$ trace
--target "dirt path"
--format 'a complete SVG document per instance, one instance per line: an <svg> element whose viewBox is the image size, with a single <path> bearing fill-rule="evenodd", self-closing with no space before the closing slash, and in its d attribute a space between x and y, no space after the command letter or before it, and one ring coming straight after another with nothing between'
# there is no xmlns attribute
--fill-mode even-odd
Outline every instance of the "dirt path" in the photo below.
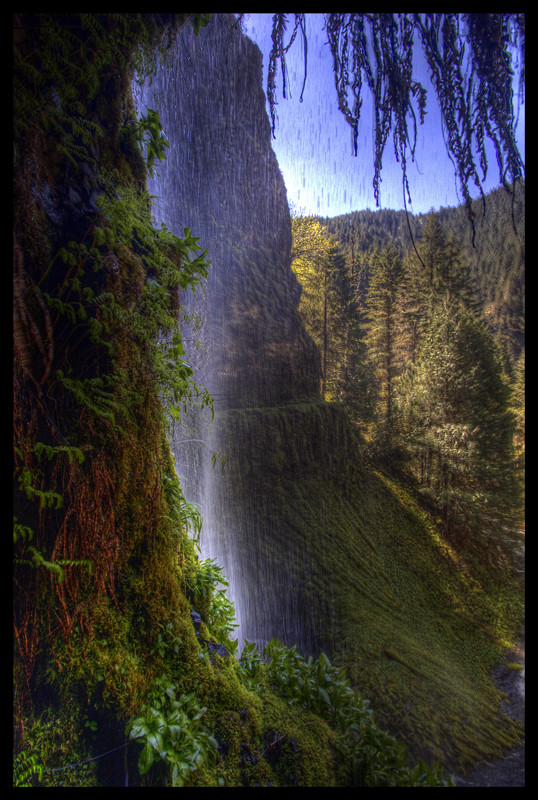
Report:
<svg viewBox="0 0 538 800"><path fill-rule="evenodd" d="M469 774L464 777L456 776L455 786L493 787L525 787L525 739L522 744L515 748L504 758L492 763L484 762L477 764ZM525 670L507 668L504 664L516 662L522 664L525 668L525 635L523 631L519 646L507 655L503 663L496 668L493 676L497 685L508 697L508 702L503 701L503 711L513 718L518 720L525 726Z"/></svg>

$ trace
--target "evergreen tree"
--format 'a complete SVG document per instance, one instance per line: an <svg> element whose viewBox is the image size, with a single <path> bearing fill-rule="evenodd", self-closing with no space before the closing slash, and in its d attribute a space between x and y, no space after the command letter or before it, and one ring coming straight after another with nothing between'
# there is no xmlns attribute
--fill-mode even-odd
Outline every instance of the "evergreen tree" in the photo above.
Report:
<svg viewBox="0 0 538 800"><path fill-rule="evenodd" d="M372 382L367 358L364 311L359 307L356 296L356 280L358 274L350 252L347 258L338 245L333 253L330 276L333 289L332 296L334 300L330 308L330 326L333 355L333 368L330 374L330 390L334 398L344 404L351 418L356 422L370 419L372 412L371 390Z"/></svg>
<svg viewBox="0 0 538 800"><path fill-rule="evenodd" d="M400 337L398 354L401 372L405 371L406 366L415 362L418 346L425 329L434 315L436 304L456 300L465 304L467 308L476 310L478 293L470 274L470 270L456 237L440 221L438 215L430 214L426 219L417 248L408 250L403 260L401 282L398 297L399 325Z"/></svg>
<svg viewBox="0 0 538 800"><path fill-rule="evenodd" d="M416 359L420 340L428 323L430 290L427 271L414 252L408 251L402 261L402 272L397 302L400 337L399 341L398 358L402 373L409 364L414 364Z"/></svg>
<svg viewBox="0 0 538 800"><path fill-rule="evenodd" d="M378 409L377 413L378 423L377 434L378 446L386 452L390 452L393 423L393 399L394 385L397 374L397 295L401 271L401 258L394 247L390 246L373 252L370 264L370 282L367 297L368 338L370 355L375 366L378 386Z"/></svg>
<svg viewBox="0 0 538 800"><path fill-rule="evenodd" d="M294 217L292 221L292 268L302 288L299 310L307 330L320 350L322 366L321 395L325 398L329 363L329 322L330 264L335 242L326 229L314 217Z"/></svg>
<svg viewBox="0 0 538 800"><path fill-rule="evenodd" d="M477 295L476 287L470 275L470 268L463 256L462 249L454 234L441 223L438 215L432 213L427 218L422 232L422 236L417 248L423 269L426 275L425 280L430 296L430 305L440 299L452 299L457 298L471 308L476 309Z"/></svg>
<svg viewBox="0 0 538 800"><path fill-rule="evenodd" d="M503 378L499 355L493 339L480 321L459 302L447 300L438 305L420 347L417 361L400 382L398 393L401 430L411 457L410 467L422 493L437 510L447 533L469 542L471 533L474 544L487 545L492 548L489 554L493 558L495 540L499 538L504 527L513 521L517 500L512 441L515 418L508 408L509 390Z"/></svg>
<svg viewBox="0 0 538 800"><path fill-rule="evenodd" d="M294 217L292 221L293 246L292 251L292 268L302 288L299 310L309 334L320 349L322 367L321 396L329 400L337 400L345 404L351 415L356 419L367 415L367 398L368 388L366 378L362 320L362 314L356 302L348 263L344 252L335 237L313 217Z"/></svg>

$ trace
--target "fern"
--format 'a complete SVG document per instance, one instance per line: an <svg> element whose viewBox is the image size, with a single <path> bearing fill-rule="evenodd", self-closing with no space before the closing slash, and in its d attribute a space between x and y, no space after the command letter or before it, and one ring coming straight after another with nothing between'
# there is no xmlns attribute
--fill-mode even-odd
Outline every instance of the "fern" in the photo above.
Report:
<svg viewBox="0 0 538 800"><path fill-rule="evenodd" d="M13 764L13 787L30 787L35 785L31 780L34 775L37 775L38 780L41 781L43 774L43 766L39 764L34 756L30 756L25 751L14 755Z"/></svg>
<svg viewBox="0 0 538 800"><path fill-rule="evenodd" d="M61 370L57 370L57 375L64 387L72 392L77 402L90 410L97 416L107 420L115 425L119 416L127 416L129 412L128 408L114 397L113 393L104 387L105 377L87 378L82 380L69 378ZM114 376L106 376L109 384L115 382Z"/></svg>
<svg viewBox="0 0 538 800"><path fill-rule="evenodd" d="M48 306L52 309L56 310L61 314L65 315L72 323L74 325L77 321L77 310L74 304L72 303L63 302L59 297L52 297L49 293L43 292L42 295Z"/></svg>
<svg viewBox="0 0 538 800"><path fill-rule="evenodd" d="M13 541L15 545L22 544L23 548L21 554L14 557L14 564L32 567L35 569L42 567L46 569L57 578L60 583L64 578L64 567L84 567L90 575L92 571L92 563L87 559L62 559L53 562L46 559L40 551L35 546L27 543L33 539L33 530L29 527L18 523L14 516L13 535Z"/></svg>
<svg viewBox="0 0 538 800"><path fill-rule="evenodd" d="M212 595L217 584L221 584L227 588L228 583L223 574L223 568L213 559L206 559L198 563L198 567L191 580L190 588L196 594L206 598Z"/></svg>
<svg viewBox="0 0 538 800"><path fill-rule="evenodd" d="M84 453L79 448L66 445L54 446L45 444L41 442L35 442L33 449L40 461L45 456L49 461L60 453L66 453L70 464L75 460L80 464L84 461Z"/></svg>
<svg viewBox="0 0 538 800"><path fill-rule="evenodd" d="M48 561L33 545L29 545L26 549L25 554L29 556L29 558L17 557L14 558L14 564L29 566L36 569L42 567L46 569L57 578L59 582L62 582L64 578L64 571L60 563Z"/></svg>
<svg viewBox="0 0 538 800"><path fill-rule="evenodd" d="M36 488L33 484L33 477L31 472L27 467L23 467L18 475L18 479L21 490L24 491L28 499L38 499L40 510L43 508L53 508L58 509L62 507L63 503L63 497L58 493L52 490L44 491Z"/></svg>
<svg viewBox="0 0 538 800"><path fill-rule="evenodd" d="M13 533L13 539L14 545L20 541L25 542L29 541L33 538L34 532L30 527L17 522L17 518L14 516Z"/></svg>

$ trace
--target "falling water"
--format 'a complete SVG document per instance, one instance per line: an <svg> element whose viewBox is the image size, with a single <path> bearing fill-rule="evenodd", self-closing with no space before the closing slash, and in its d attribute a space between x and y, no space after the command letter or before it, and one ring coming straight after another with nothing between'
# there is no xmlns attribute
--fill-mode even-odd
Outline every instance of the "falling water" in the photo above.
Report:
<svg viewBox="0 0 538 800"><path fill-rule="evenodd" d="M209 412L189 413L176 428L172 447L187 499L200 505L204 521L201 538L202 557L216 559L229 582L228 596L235 604L240 652L245 638L261 645L274 636L292 641L300 640L300 616L289 599L271 594L277 566L267 558L265 543L273 536L271 513L250 513L248 493L259 483L263 494L268 472L260 453L259 475L248 483L229 453L231 420L234 445L240 454L248 444L242 437L257 435L251 424L255 410L317 395L319 359L296 314L300 290L290 268L291 227L284 183L272 148L262 83L261 53L256 46L241 34L232 15L218 14L196 37L188 27L179 33L172 65L160 68L151 85L134 91L139 114L157 108L170 145L157 177L149 180L149 192L155 197L154 218L180 237L187 226L209 252L211 265L205 293L183 298L183 309L204 319L200 332L185 329L187 356L195 370L195 380L208 388L215 400L216 419L212 423ZM289 564L312 556L295 552L290 542ZM223 469L213 465L213 453L228 459ZM199 338L203 347L193 347L192 338Z"/></svg>

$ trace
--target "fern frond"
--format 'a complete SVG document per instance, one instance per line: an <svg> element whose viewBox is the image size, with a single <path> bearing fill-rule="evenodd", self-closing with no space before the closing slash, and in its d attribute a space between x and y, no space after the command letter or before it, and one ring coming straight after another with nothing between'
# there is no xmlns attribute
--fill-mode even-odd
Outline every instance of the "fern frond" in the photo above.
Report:
<svg viewBox="0 0 538 800"><path fill-rule="evenodd" d="M36 775L41 781L43 773L43 766L39 764L34 756L31 756L25 751L14 755L13 764L13 787L29 787L34 786L31 780L32 776Z"/></svg>
<svg viewBox="0 0 538 800"><path fill-rule="evenodd" d="M61 508L63 504L63 497L58 493L51 490L45 491L36 488L32 482L33 478L32 474L28 468L23 468L18 476L18 479L21 490L24 491L28 499L38 499L40 509L50 507L57 509Z"/></svg>
<svg viewBox="0 0 538 800"><path fill-rule="evenodd" d="M13 533L13 543L15 544L20 541L24 542L29 541L33 538L34 532L30 527L17 522L17 518L14 516Z"/></svg>
<svg viewBox="0 0 538 800"><path fill-rule="evenodd" d="M45 568L58 579L59 582L62 582L64 578L64 572L61 566L56 562L51 562L44 558L44 557L40 551L32 545L28 545L26 552L29 556L29 558L21 557L14 557L14 564L30 566L37 569L41 567Z"/></svg>
<svg viewBox="0 0 538 800"><path fill-rule="evenodd" d="M40 461L45 455L49 461L55 456L60 453L66 453L71 464L75 459L80 465L84 460L84 453L77 447L66 445L53 446L40 442L34 442L33 450Z"/></svg>

